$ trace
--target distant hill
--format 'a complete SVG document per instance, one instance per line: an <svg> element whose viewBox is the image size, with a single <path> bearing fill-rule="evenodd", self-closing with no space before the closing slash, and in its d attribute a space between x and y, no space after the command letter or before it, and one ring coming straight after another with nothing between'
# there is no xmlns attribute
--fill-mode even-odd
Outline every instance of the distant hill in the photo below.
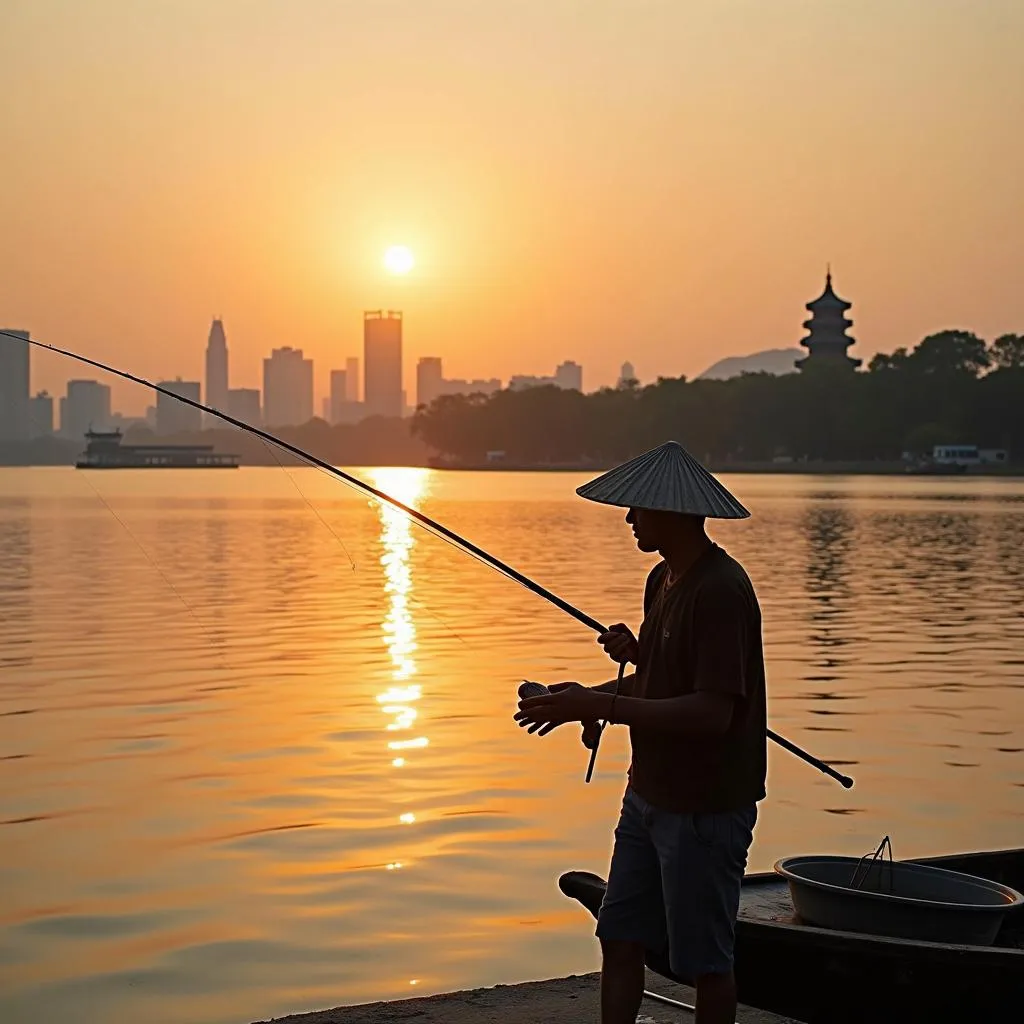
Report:
<svg viewBox="0 0 1024 1024"><path fill-rule="evenodd" d="M777 375L796 372L794 361L809 354L801 348L788 348L762 351L745 356L729 357L718 361L702 373L695 379L712 379L723 380L738 376L744 373L752 373L765 372Z"/></svg>

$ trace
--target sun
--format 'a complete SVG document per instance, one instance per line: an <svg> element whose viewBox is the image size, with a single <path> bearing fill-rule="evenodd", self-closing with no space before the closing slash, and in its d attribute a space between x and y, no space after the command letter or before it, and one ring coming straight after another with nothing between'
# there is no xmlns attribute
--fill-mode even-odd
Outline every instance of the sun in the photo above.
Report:
<svg viewBox="0 0 1024 1024"><path fill-rule="evenodd" d="M415 256L407 246L397 245L389 247L383 257L384 265L389 272L396 275L404 275L410 272L415 264Z"/></svg>

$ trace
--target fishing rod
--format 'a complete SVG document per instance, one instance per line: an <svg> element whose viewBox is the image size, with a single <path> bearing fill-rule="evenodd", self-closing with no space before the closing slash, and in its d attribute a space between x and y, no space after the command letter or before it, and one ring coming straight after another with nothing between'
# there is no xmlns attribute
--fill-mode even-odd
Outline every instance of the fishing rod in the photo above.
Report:
<svg viewBox="0 0 1024 1024"><path fill-rule="evenodd" d="M459 547L562 610L600 635L608 631L603 624L468 540L436 521L385 492L270 433L214 408L179 394L143 378L86 356L22 335L0 330L0 335L61 355L145 387L197 409L262 439L340 479L359 490L398 509L430 530L444 537ZM853 786L853 779L768 728L767 737L849 789ZM589 778L596 755L596 744L592 751Z"/></svg>

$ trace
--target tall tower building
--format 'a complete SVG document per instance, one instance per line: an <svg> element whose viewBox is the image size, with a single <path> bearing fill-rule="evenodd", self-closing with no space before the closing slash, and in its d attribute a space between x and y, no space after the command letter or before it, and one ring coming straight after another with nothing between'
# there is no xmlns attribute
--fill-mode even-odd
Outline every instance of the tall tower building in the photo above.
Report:
<svg viewBox="0 0 1024 1024"><path fill-rule="evenodd" d="M346 359L346 400L354 403L360 401L359 386L359 359L356 357L350 357Z"/></svg>
<svg viewBox="0 0 1024 1024"><path fill-rule="evenodd" d="M229 373L228 368L228 353L223 325L221 319L213 319L209 334L206 355L206 381L205 404L223 412L228 412ZM215 426L220 422L215 417L207 416L207 426Z"/></svg>
<svg viewBox="0 0 1024 1024"><path fill-rule="evenodd" d="M417 406L428 405L444 392L444 383L442 361L439 357L423 357L417 363L417 389L416 400Z"/></svg>
<svg viewBox="0 0 1024 1024"><path fill-rule="evenodd" d="M4 334L0 336L0 441L16 441L27 440L31 435L29 416L30 382L30 346L27 342L31 333L22 330L4 329ZM8 335L16 335L19 340Z"/></svg>
<svg viewBox="0 0 1024 1024"><path fill-rule="evenodd" d="M272 351L270 358L264 360L263 382L263 421L267 427L302 426L314 417L313 360L304 358L302 350L286 346Z"/></svg>
<svg viewBox="0 0 1024 1024"><path fill-rule="evenodd" d="M202 428L203 412L173 397L158 392L156 402L156 432L163 435L196 432ZM159 382L157 386L195 402L200 402L201 384L197 381L185 381L177 377L174 381Z"/></svg>
<svg viewBox="0 0 1024 1024"><path fill-rule="evenodd" d="M620 388L624 388L629 381L636 381L635 368L631 362L627 361L622 364L617 385Z"/></svg>
<svg viewBox="0 0 1024 1024"><path fill-rule="evenodd" d="M325 418L332 424L337 424L343 422L345 417L345 408L349 402L348 370L332 370L330 374L330 396L326 403L328 414Z"/></svg>
<svg viewBox="0 0 1024 1024"><path fill-rule="evenodd" d="M402 313L394 311L371 311L364 313L364 397L365 415L372 416L401 417L403 413L402 362Z"/></svg>
<svg viewBox="0 0 1024 1024"><path fill-rule="evenodd" d="M796 361L795 365L802 370L831 366L853 371L861 364L862 360L847 355L847 349L856 341L845 332L853 323L844 315L851 307L851 303L838 297L832 287L832 278L829 270L827 274L825 288L821 296L805 305L812 316L802 324L810 332L800 343L809 350L808 356Z"/></svg>

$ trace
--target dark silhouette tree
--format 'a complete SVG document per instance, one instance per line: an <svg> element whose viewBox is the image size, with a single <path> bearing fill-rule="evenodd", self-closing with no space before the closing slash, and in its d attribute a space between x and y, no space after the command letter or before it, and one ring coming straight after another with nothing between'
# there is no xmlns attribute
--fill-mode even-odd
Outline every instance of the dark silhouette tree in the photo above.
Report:
<svg viewBox="0 0 1024 1024"><path fill-rule="evenodd" d="M991 361L998 369L1024 369L1024 335L1016 334L1004 334L996 339L991 346Z"/></svg>

